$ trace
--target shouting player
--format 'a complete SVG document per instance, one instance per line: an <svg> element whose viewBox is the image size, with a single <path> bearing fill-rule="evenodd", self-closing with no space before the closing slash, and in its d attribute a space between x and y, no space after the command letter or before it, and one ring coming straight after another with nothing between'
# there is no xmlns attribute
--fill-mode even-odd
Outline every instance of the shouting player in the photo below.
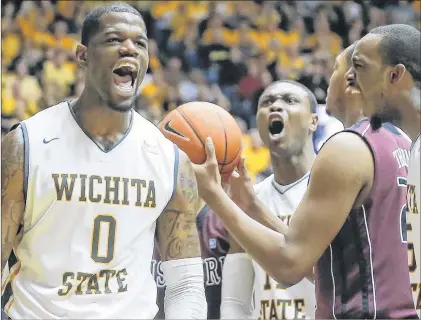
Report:
<svg viewBox="0 0 421 320"><path fill-rule="evenodd" d="M10 286L5 299L5 310L12 319L81 318L153 318L157 312L155 283L150 271L155 230L157 230L159 248L164 261L162 265L167 285L165 309L168 318L206 318L206 303L204 294L202 261L200 257L200 246L195 222L199 201L194 171L188 157L163 136L158 128L132 110L135 98L148 66L148 42L145 24L139 12L127 4L108 4L97 8L86 16L82 29L82 44L77 46L76 55L79 65L86 70L85 89L78 99L53 106L24 121L5 137L2 148L2 269L13 249L18 264L11 265ZM22 229L23 239L16 239L18 228Z"/></svg>
<svg viewBox="0 0 421 320"><path fill-rule="evenodd" d="M312 92L304 86L294 81L278 81L273 83L264 90L258 102L257 125L260 136L270 151L274 174L257 184L254 189L259 199L279 218L288 224L291 217L302 198L307 188L309 174L315 155L312 138L313 134L317 128L317 117L316 112L317 102ZM314 284L306 278L290 288L284 289L269 276L256 262L251 260L241 247L231 237L230 242L230 251L225 260L223 271L223 275L221 315L223 319L243 319L251 317L253 319L288 319L307 318L314 319L315 301ZM285 132L285 143L280 143L281 139L273 139L272 134L281 133L284 126L288 126L292 129ZM282 117L283 121L271 122L272 117ZM250 315L250 308L253 299L254 311ZM253 288L255 296L252 300Z"/></svg>
<svg viewBox="0 0 421 320"><path fill-rule="evenodd" d="M368 120L362 120L351 128L336 134L324 144L313 165L307 191L293 215L289 227L281 226L254 193L243 164L239 166L240 178L232 178L232 189L243 194L241 198L237 196L235 204L225 193L220 185L220 176L212 142L209 137L206 144L207 160L203 165L194 165L201 196L223 221L228 231L257 263L282 285L289 287L301 281L315 264L317 318L418 318L413 304L407 266L407 247L405 239L406 228L405 223L406 181L408 165L409 142L394 126L373 127ZM271 134L271 139L279 139L279 143L286 143L285 132L280 134ZM283 121L284 114L269 116L271 121ZM292 129L286 124L283 131Z"/></svg>
<svg viewBox="0 0 421 320"><path fill-rule="evenodd" d="M204 203L196 218L196 225L198 230L201 246L201 252L203 261L204 275L204 284L208 310L207 319L220 319L221 292L222 280L222 267L230 246L226 229L221 221L211 209ZM152 273L156 281L158 290L157 295L157 302L159 310L155 319L161 319L165 318L165 310L164 301L166 285L162 270L162 263L158 247L155 247L154 256L152 262Z"/></svg>
<svg viewBox="0 0 421 320"><path fill-rule="evenodd" d="M372 123L377 126L381 122L390 122L401 128L413 141L410 158L410 166L408 176L407 201L408 210L407 219L407 231L409 255L409 267L414 301L418 312L421 317L421 292L420 277L421 269L419 265L421 261L420 204L420 150L421 146L420 137L420 131L421 121L420 117L421 81L421 60L420 56L421 38L420 31L410 25L397 24L375 28L358 42L353 54L352 60L354 72L364 100L363 109L365 115L371 118Z"/></svg>

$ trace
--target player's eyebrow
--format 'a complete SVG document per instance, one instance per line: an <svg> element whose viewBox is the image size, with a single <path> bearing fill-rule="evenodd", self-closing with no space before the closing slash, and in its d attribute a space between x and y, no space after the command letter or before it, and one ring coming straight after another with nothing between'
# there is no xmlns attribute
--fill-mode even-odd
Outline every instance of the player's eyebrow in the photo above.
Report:
<svg viewBox="0 0 421 320"><path fill-rule="evenodd" d="M123 33L119 31L115 30L111 29L113 30L109 30L104 33L104 36L115 35L119 35L119 36L123 35ZM140 34L136 37L141 39L147 41L148 41L148 39L145 35L141 34Z"/></svg>
<svg viewBox="0 0 421 320"><path fill-rule="evenodd" d="M352 62L353 64L358 63L364 63L364 59L360 58L362 57L356 56L352 56Z"/></svg>

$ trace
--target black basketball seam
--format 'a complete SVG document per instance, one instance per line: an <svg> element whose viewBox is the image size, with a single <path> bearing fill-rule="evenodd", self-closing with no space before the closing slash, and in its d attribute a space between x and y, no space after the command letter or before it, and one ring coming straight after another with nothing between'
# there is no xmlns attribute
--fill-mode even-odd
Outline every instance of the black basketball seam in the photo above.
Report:
<svg viewBox="0 0 421 320"><path fill-rule="evenodd" d="M224 131L225 141L225 146L224 159L220 169L221 174L223 172L223 168L226 164L226 159L227 155L228 145L227 147L228 141L227 136L225 128L224 123L221 118L220 114L217 112L216 112L219 119L221 123L222 127Z"/></svg>
<svg viewBox="0 0 421 320"><path fill-rule="evenodd" d="M239 148L233 160L234 161L229 162L231 163L226 163L226 165L229 165L233 163L239 154L242 150L243 149ZM222 169L221 172L222 174Z"/></svg>
<svg viewBox="0 0 421 320"><path fill-rule="evenodd" d="M204 143L199 136L195 129L189 121L188 119L180 110L176 109L175 109L183 118L191 128L192 129L194 133L197 137L204 148L205 148L205 144Z"/></svg>

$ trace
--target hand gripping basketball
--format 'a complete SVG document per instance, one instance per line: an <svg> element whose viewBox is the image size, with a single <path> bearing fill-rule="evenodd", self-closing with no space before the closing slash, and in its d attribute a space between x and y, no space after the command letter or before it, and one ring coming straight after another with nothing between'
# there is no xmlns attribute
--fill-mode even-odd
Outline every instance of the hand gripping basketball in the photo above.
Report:
<svg viewBox="0 0 421 320"><path fill-rule="evenodd" d="M214 146L211 138L207 136L205 143L205 147L206 159L203 164L196 164L192 163L196 176L199 191L199 195L206 201L209 196L215 188L221 187L221 176L219 172L219 169Z"/></svg>

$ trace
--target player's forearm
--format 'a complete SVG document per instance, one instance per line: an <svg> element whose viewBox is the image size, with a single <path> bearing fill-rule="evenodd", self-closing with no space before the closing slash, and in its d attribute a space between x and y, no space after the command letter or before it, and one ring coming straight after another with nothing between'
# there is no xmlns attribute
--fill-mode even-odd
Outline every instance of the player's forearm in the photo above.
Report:
<svg viewBox="0 0 421 320"><path fill-rule="evenodd" d="M287 231L287 226L281 219L270 212L264 205L260 200L256 199L252 206L246 211L247 215L251 217L255 220L267 227L275 231L285 234Z"/></svg>
<svg viewBox="0 0 421 320"><path fill-rule="evenodd" d="M235 204L221 188L213 194L214 200L208 203L209 207L220 217L229 232L251 257L277 281L288 286L296 283L301 280L304 276L299 274L296 270L295 260L291 256L291 251L288 247L287 241L288 237L287 232L283 235L282 233L271 230L248 216Z"/></svg>

